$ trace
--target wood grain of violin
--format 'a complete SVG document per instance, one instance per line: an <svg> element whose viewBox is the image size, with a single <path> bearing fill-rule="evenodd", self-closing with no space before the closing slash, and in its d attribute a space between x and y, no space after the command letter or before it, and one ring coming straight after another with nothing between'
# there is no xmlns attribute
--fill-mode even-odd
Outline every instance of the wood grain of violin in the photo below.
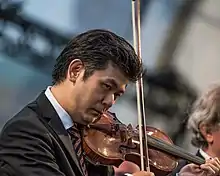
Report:
<svg viewBox="0 0 220 176"><path fill-rule="evenodd" d="M100 119L89 127L84 129L83 134L83 148L86 154L88 160L89 160L95 164L112 165L118 167L124 160L132 162L140 166L140 142L139 138L138 129L134 128L130 125L127 126L120 122L114 114L110 112L107 112L102 115ZM159 176L164 176L170 173L174 169L175 169L178 163L177 160L180 158L185 159L196 164L202 164L206 162L204 160L189 153L185 151L181 148L177 146L173 145L172 140L163 132L153 127L148 126L144 129L147 130L149 150L148 148L149 157L149 161L152 172Z"/></svg>

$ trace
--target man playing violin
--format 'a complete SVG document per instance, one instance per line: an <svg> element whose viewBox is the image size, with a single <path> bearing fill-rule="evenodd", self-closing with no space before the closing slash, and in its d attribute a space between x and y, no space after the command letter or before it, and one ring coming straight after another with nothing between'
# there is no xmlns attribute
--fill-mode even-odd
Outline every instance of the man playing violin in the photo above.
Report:
<svg viewBox="0 0 220 176"><path fill-rule="evenodd" d="M142 65L139 61L132 46L121 37L111 32L104 30L91 30L77 36L70 41L61 53L57 59L52 73L53 85L49 87L39 95L37 99L25 107L11 119L6 124L3 128L0 138L0 175L15 176L78 176L82 175L107 176L113 175L122 172L127 173L122 168L114 168L111 166L95 166L87 161L82 150L80 128L89 124L100 118L101 114L109 109L119 97L123 95L129 82L135 82L142 74ZM152 173L142 172L138 172L133 175L140 176L150 176Z"/></svg>
<svg viewBox="0 0 220 176"><path fill-rule="evenodd" d="M216 158L214 157L220 158L220 103L220 85L213 85L199 97L198 98L193 105L192 112L188 120L188 124L189 130L190 128L192 132L192 136L191 141L192 145L198 148L196 155L200 157L209 161L210 161L210 158ZM182 161L180 161L179 167L174 171L172 175L174 175L179 172L179 170L183 167L189 163L183 159ZM187 171L184 169L182 169L183 172ZM189 167L188 170L189 172Z"/></svg>
<svg viewBox="0 0 220 176"><path fill-rule="evenodd" d="M0 175L3 176L97 176L107 176L118 175L121 173L133 173L133 176L152 176L153 173L142 171L136 168L129 172L131 163L124 163L118 168L111 166L94 165L87 160L82 148L82 137L80 129L92 123L101 117L102 113L108 110L116 101L119 97L123 95L129 82L135 82L142 74L142 65L139 61L132 46L121 37L111 32L104 30L91 30L77 36L70 41L58 57L52 73L53 85L49 87L38 96L37 99L30 103L4 125L0 138Z"/></svg>

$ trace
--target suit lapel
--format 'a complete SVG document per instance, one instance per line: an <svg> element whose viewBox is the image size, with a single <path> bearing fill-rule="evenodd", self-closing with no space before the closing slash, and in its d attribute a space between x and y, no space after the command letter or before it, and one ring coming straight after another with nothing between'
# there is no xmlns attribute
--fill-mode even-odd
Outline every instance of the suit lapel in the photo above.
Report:
<svg viewBox="0 0 220 176"><path fill-rule="evenodd" d="M76 165L81 173L82 176L83 174L82 168L81 168L74 149L73 148L70 137L64 127L58 115L53 107L49 101L43 91L39 96L36 101L38 106L36 109L38 114L46 121L51 128L50 131L52 130L55 132L51 133L57 136L62 143L62 145L68 153L70 157L67 157L70 159L75 162L70 162Z"/></svg>
<svg viewBox="0 0 220 176"><path fill-rule="evenodd" d="M49 124L56 133L69 154L77 167L78 167L82 175L83 175L83 173L82 169L79 164L79 162L77 158L77 156L74 149L70 138L67 132L63 126L61 120L59 118L51 118L51 121L50 119ZM58 116L57 113L55 114Z"/></svg>

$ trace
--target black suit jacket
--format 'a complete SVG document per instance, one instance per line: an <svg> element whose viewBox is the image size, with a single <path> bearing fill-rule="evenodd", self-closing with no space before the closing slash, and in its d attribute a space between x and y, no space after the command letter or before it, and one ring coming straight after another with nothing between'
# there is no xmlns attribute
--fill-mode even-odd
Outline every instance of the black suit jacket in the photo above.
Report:
<svg viewBox="0 0 220 176"><path fill-rule="evenodd" d="M6 123L2 130L0 137L0 175L3 176L82 176L83 174L75 153L69 136L56 112L43 92L36 100L28 105ZM109 176L114 174L112 167L100 166L90 166L89 175L92 176Z"/></svg>
<svg viewBox="0 0 220 176"><path fill-rule="evenodd" d="M174 170L173 171L169 176L176 176L176 174L180 172L180 170L186 165L191 163L185 160L180 160L176 169ZM199 149L196 154L196 156L201 157L203 159L205 158L200 154Z"/></svg>

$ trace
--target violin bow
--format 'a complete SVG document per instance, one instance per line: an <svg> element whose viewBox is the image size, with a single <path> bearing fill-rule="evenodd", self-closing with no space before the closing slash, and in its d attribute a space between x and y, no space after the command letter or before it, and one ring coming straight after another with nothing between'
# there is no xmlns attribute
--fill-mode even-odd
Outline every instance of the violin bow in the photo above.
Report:
<svg viewBox="0 0 220 176"><path fill-rule="evenodd" d="M147 133L145 129L146 127L146 122L145 111L144 100L143 81L142 75L141 77L136 83L137 102L138 114L138 120L140 145L141 165L141 170L144 171L150 171L149 158L148 152ZM140 0L131 0L132 4L132 17L133 37L133 45L139 59L142 64L141 49L141 34L140 15Z"/></svg>

